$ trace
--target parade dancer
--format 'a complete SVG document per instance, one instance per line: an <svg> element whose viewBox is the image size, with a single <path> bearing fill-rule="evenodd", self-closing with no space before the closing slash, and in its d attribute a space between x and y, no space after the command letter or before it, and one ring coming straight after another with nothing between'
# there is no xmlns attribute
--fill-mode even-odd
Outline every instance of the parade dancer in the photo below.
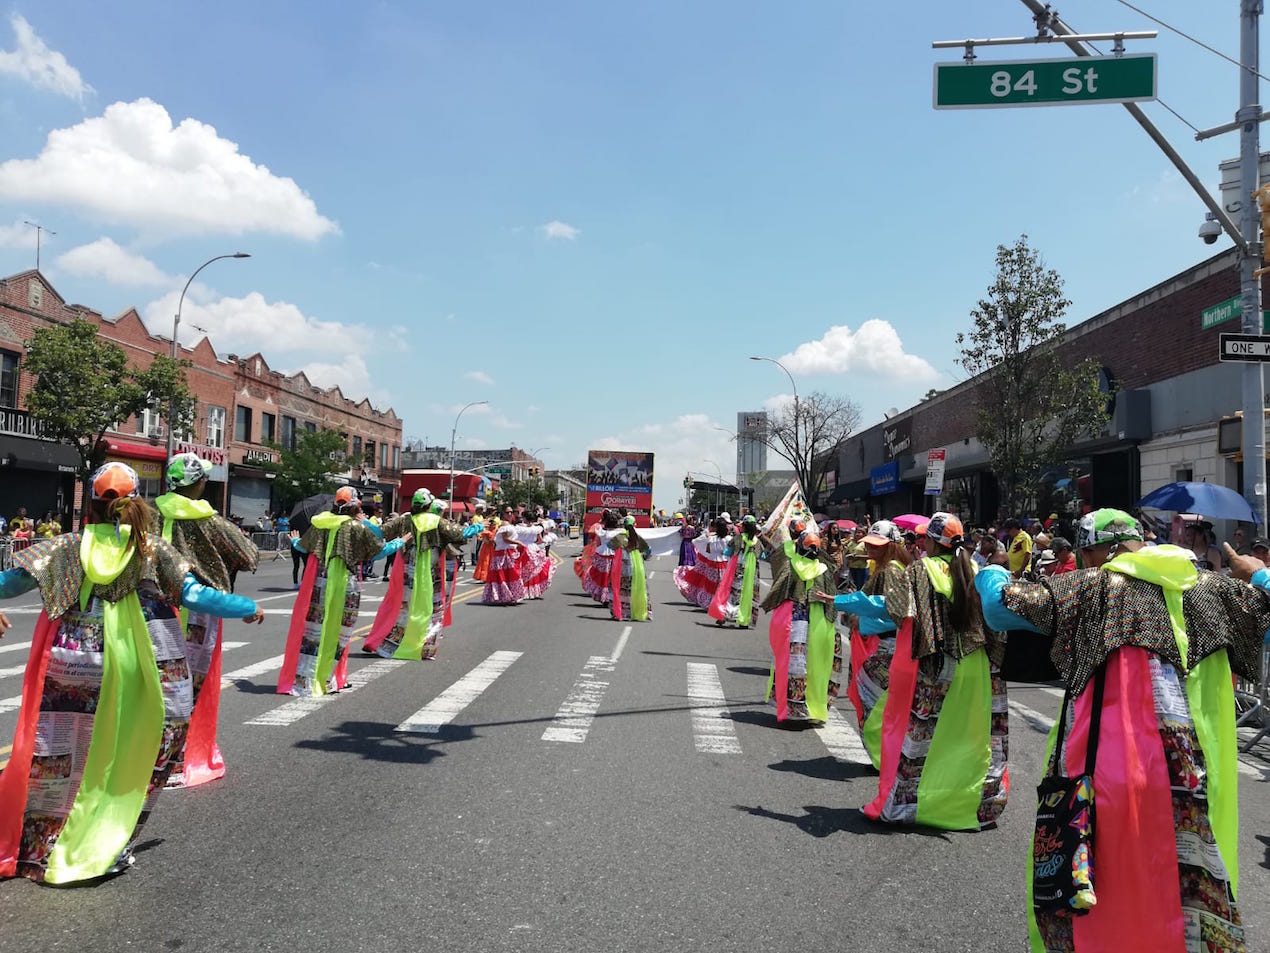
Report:
<svg viewBox="0 0 1270 953"><path fill-rule="evenodd" d="M520 542L514 520L516 511L510 506L505 506L502 511L502 521L495 531L493 539L494 549L487 572L482 601L487 605L520 605L526 596L521 574L521 563L526 558L524 544Z"/></svg>
<svg viewBox="0 0 1270 953"><path fill-rule="evenodd" d="M602 511L600 523L592 526L590 534L592 543L595 547L587 563L585 574L582 579L584 591L594 600L606 605L612 602L614 591L612 580L612 571L616 553L614 546L616 538L623 532L618 514L614 511L606 509Z"/></svg>
<svg viewBox="0 0 1270 953"><path fill-rule="evenodd" d="M720 580L727 565L726 553L728 549L730 528L727 520L722 515L711 522L708 535L695 537L690 541L695 555L694 562L677 567L673 574L675 585L687 601L704 609L708 609L718 589Z"/></svg>
<svg viewBox="0 0 1270 953"><path fill-rule="evenodd" d="M381 537L360 516L360 500L354 488L345 486L337 490L331 512L316 513L306 534L292 545L308 555L303 584L293 609L284 659L277 687L278 694L323 695L346 688L347 654L361 602L362 584L361 567L401 548L400 539L383 547Z"/></svg>
<svg viewBox="0 0 1270 953"><path fill-rule="evenodd" d="M1189 551L1173 545L1145 546L1139 522L1121 510L1101 509L1084 516L1075 539L1086 569L1026 582L1012 580L1005 567L985 566L976 582L989 624L1003 630L1039 632L1054 639L1051 657L1066 682L1065 714L1050 733L1047 772L1075 778L1085 772L1096 698L1101 695L1094 776L1093 905L1056 913L1048 898L1035 896L1029 879L1029 937L1032 951L1200 950L1225 953L1260 947L1247 941L1238 908L1238 775L1232 672L1256 680L1264 637L1270 622L1270 572L1228 549L1234 575L1259 587L1194 567ZM1033 864L1048 858L1041 845L1033 844Z"/></svg>
<svg viewBox="0 0 1270 953"><path fill-rule="evenodd" d="M861 738L875 768L879 767L882 721L896 641L896 624L886 610L888 598L893 606L902 599L907 586L906 570L912 559L904 545L902 532L890 520L880 520L871 525L860 540L875 568L867 577L863 589L837 596L834 600L834 610L847 614L851 629L847 696L856 711Z"/></svg>
<svg viewBox="0 0 1270 953"><path fill-rule="evenodd" d="M385 522L382 528L385 540L404 539L403 552L394 562L386 594L362 650L388 658L427 660L435 658L448 604L448 589L454 578L446 565L454 562L444 558L443 546L462 542L465 532L457 525L441 516L437 510L445 506L444 501L436 500L428 490L421 488L412 495L411 512ZM473 533L480 527L474 524Z"/></svg>
<svg viewBox="0 0 1270 953"><path fill-rule="evenodd" d="M613 549L613 558L610 566L608 591L610 612L615 620L652 621L652 615L648 601L644 559L650 552L649 546L637 532L634 517L628 515L623 522L623 526L609 538L608 544Z"/></svg>
<svg viewBox="0 0 1270 953"><path fill-rule="evenodd" d="M775 700L778 722L796 726L819 726L827 722L828 710L838 697L842 667L841 639L835 625L831 604L837 588L830 568L820 557L818 536L797 521L791 527L791 539L776 547L764 540L773 575L772 586L761 607L770 614L769 641L774 658L768 685L768 700Z"/></svg>
<svg viewBox="0 0 1270 953"><path fill-rule="evenodd" d="M192 453L180 453L171 459L165 471L169 492L154 500L160 515L160 534L188 562L190 572L205 586L228 593L238 571L256 571L259 555L256 545L232 523L218 514L203 497L212 465ZM219 617L183 609L181 615L185 630L186 654L193 682L194 702L187 738L169 778L168 787L195 786L224 776L225 766L216 739L221 678L222 626Z"/></svg>
<svg viewBox="0 0 1270 953"><path fill-rule="evenodd" d="M526 558L522 564L522 581L524 585L526 599L536 600L542 598L554 578L556 565L547 553L543 541L545 532L541 524L530 524L517 527L518 538L525 547Z"/></svg>
<svg viewBox="0 0 1270 953"><path fill-rule="evenodd" d="M731 542L732 552L714 597L707 611L716 621L716 625L721 626L726 622L734 622L738 628L748 628L751 623L754 595L758 585L757 563L760 546L757 520L751 513L742 518L739 532L733 534Z"/></svg>
<svg viewBox="0 0 1270 953"><path fill-rule="evenodd" d="M700 530L695 526L694 519L690 516L686 517L681 513L676 512L673 519L680 524L680 532L681 540L679 550L679 566L690 566L695 563L697 555L693 542L700 534Z"/></svg>
<svg viewBox="0 0 1270 953"><path fill-rule="evenodd" d="M186 571L186 563L170 544L149 532L154 514L139 496L140 481L133 469L115 461L98 469L89 480L88 524L83 531L40 541L14 555L15 568L0 574L0 597L10 598L38 588L44 603L28 657L10 762L0 776L0 877L20 876L57 885L87 881L128 868L133 862L132 848L167 779L185 739L193 706L193 691L177 609L258 622L264 617L252 600L207 588Z"/></svg>
<svg viewBox="0 0 1270 953"><path fill-rule="evenodd" d="M995 822L1005 808L1009 786L1006 762L1008 735L1006 687L1000 673L1005 639L985 626L974 582L975 570L959 519L939 511L928 522L924 542L926 558L914 561L905 571L907 585L888 591L885 608L898 629L881 725L878 795L861 809L866 816L889 823L974 831Z"/></svg>

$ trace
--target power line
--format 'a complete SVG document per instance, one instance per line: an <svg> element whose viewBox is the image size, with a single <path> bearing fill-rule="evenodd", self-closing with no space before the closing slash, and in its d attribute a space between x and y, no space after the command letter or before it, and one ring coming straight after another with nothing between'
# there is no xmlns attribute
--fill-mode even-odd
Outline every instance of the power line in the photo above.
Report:
<svg viewBox="0 0 1270 953"><path fill-rule="evenodd" d="M1246 67L1237 60L1204 43L1196 38L1135 6L1127 0L1117 0L1117 1L1140 15L1186 39L1213 54L1241 69L1246 69L1264 81L1269 81L1266 76L1251 67Z"/></svg>
<svg viewBox="0 0 1270 953"><path fill-rule="evenodd" d="M1187 120L1179 113L1157 96L1155 100L1158 104L1173 115L1180 121L1198 135L1201 130ZM1100 55L1105 55L1093 43L1086 41L1088 46ZM1119 2L1124 2L1124 0L1119 0Z"/></svg>

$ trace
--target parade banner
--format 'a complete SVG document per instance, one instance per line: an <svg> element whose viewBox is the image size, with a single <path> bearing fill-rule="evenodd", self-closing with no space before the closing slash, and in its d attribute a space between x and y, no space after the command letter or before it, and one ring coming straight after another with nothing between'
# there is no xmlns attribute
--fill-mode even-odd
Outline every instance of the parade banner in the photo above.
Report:
<svg viewBox="0 0 1270 953"><path fill-rule="evenodd" d="M783 498L771 512L768 518L761 527L761 533L779 546L790 539L788 524L791 519L801 519L809 526L814 524L813 514L807 505L796 480L786 492Z"/></svg>
<svg viewBox="0 0 1270 953"><path fill-rule="evenodd" d="M637 527L642 528L651 526L654 454L650 452L630 451L589 451L586 503L588 525L595 522L604 509L625 508L628 514L635 517Z"/></svg>

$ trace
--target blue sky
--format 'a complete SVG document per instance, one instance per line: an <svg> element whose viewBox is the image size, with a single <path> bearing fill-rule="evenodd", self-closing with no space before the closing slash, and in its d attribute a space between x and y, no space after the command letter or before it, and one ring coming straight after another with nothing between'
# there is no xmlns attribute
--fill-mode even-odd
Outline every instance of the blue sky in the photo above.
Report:
<svg viewBox="0 0 1270 953"><path fill-rule="evenodd" d="M952 0L927 4L592 3L225 3L199 9L156 1L112 5L43 0L9 5L0 20L0 274L35 264L30 219L48 226L41 266L62 295L113 314L135 305L156 332L169 333L178 292L192 270L212 255L244 250L251 260L217 262L200 275L183 304L183 340L203 326L220 353L263 351L272 364L396 408L410 437L447 444L458 407L482 399L460 422L459 445L541 447L548 467L575 465L589 448L653 450L657 455L656 505L675 507L685 471L732 476L735 412L787 400L790 382L775 366L745 360L751 353L780 358L806 392L847 393L861 406L863 427L960 377L954 338L993 276L995 247L1024 233L1066 280L1073 324L1221 250L1195 238L1204 207L1121 106L933 111L931 66L960 52L930 49L931 40L1032 34L1029 12L1015 0ZM1238 93L1238 69L1167 31L1129 51L1158 53L1160 98L1200 129L1232 120ZM1237 57L1238 5L1144 0L1136 6ZM1145 109L1215 192L1218 162L1238 153L1235 136L1204 142L1156 103ZM1064 0L1062 17L1083 32L1154 28L1114 0ZM1065 54L1029 48L982 49L980 62Z"/></svg>

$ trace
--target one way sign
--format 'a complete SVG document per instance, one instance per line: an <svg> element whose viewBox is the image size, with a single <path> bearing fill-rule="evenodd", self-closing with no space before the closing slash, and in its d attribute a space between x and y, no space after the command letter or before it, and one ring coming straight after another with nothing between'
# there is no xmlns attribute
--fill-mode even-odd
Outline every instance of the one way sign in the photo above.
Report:
<svg viewBox="0 0 1270 953"><path fill-rule="evenodd" d="M1220 337L1220 347L1219 360L1224 361L1255 362L1270 362L1270 336L1252 334L1222 333Z"/></svg>

